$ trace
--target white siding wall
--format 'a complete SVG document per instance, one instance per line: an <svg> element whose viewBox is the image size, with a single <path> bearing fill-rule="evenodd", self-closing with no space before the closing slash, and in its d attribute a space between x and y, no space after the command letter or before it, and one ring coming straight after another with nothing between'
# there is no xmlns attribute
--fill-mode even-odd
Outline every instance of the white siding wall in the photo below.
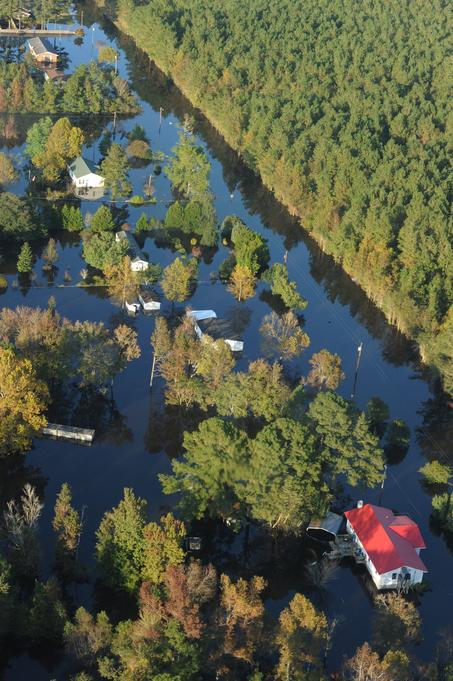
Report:
<svg viewBox="0 0 453 681"><path fill-rule="evenodd" d="M386 573L380 574L377 572L367 553L348 520L346 521L347 532L353 537L356 544L363 552L366 557L365 565L378 589L387 588L396 588L398 584L398 579L392 579L392 574L403 575L408 573L411 575L410 582L412 584L416 584L422 582L424 572L413 568L406 567L393 570Z"/></svg>

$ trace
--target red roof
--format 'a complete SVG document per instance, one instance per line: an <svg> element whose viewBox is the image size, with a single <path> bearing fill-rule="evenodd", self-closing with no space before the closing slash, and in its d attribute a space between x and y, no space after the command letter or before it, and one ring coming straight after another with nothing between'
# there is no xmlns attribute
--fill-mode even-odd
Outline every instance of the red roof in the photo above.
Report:
<svg viewBox="0 0 453 681"><path fill-rule="evenodd" d="M389 509L366 503L362 508L356 508L346 512L345 515L378 573L383 574L402 567L408 567L427 572L427 568L420 558L416 550L426 547L418 526L407 516L397 516Z"/></svg>

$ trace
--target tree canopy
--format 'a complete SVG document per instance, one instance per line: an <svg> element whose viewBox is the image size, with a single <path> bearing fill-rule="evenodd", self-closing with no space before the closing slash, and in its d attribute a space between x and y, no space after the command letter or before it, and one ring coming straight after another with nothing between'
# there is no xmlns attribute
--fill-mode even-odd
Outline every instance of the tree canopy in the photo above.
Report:
<svg viewBox="0 0 453 681"><path fill-rule="evenodd" d="M201 109L230 144L312 234L327 253L332 254L386 313L387 318L419 341L425 358L443 368L449 356L444 324L453 299L452 236L449 215L449 169L448 144L449 84L444 71L450 48L448 32L443 29L449 22L449 3L443 0L421 6L408 0L369 0L359 3L324 0L270 2L247 0L239 5L235 0L183 0L116 3L112 0L109 8L121 7L122 19L130 35Z"/></svg>

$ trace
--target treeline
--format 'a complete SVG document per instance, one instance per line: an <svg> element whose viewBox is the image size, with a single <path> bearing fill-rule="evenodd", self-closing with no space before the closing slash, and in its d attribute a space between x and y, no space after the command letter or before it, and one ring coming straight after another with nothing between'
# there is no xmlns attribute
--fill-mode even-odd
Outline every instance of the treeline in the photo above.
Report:
<svg viewBox="0 0 453 681"><path fill-rule="evenodd" d="M0 65L0 112L36 113L86 113L107 114L116 112L120 114L139 113L140 107L127 82L115 73L112 67L104 65L100 66L94 62L79 65L66 81L63 87L44 79L43 73L24 62L19 64L2 61Z"/></svg>
<svg viewBox="0 0 453 681"><path fill-rule="evenodd" d="M206 115L231 144L308 229L326 251L345 267L398 328L418 340L424 360L435 363L444 374L446 389L453 389L453 313L449 311L453 297L452 234L449 219L449 169L446 126L449 88L444 67L449 41L443 27L448 23L448 2L437 0L433 5L415 6L410 0L351 3L327 0L298 3L248 0L240 5L233 0L204 3L199 0L152 0L148 3L110 0L107 5L120 24Z"/></svg>
<svg viewBox="0 0 453 681"><path fill-rule="evenodd" d="M32 646L64 652L63 675L72 681L93 681L104 679L131 681L161 680L181 681L221 679L225 681L285 681L289 678L314 681L327 681L325 662L338 623L313 605L305 595L297 592L277 618L265 612L266 580L258 574L247 579L220 573L214 565L196 559L187 542L188 527L170 513L162 517L158 523L149 521L146 501L127 489L117 506L105 513L96 532L95 558L99 583L109 594L110 611L74 608L71 586L87 580L87 571L78 558L78 549L83 529L83 517L73 503L71 488L65 482L57 495L52 522L55 539L53 574L44 581L41 574L38 525L44 506L36 490L28 483L20 496L7 504L2 521L2 552L0 556L0 642L23 651ZM421 663L411 656L409 647L420 639L420 619L415 604L396 593L376 596L371 645L364 642L334 676L339 681L416 681L449 679L452 671L451 634L444 632L432 663ZM118 616L118 603L129 598L129 617Z"/></svg>

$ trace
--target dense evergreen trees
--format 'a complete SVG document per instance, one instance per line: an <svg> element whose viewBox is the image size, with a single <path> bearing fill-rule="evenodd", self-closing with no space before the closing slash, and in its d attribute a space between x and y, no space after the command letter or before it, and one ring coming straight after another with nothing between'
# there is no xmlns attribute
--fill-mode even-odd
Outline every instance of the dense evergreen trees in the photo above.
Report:
<svg viewBox="0 0 453 681"><path fill-rule="evenodd" d="M444 69L449 37L442 27L448 24L448 3L443 0L421 7L407 0L352 3L310 0L302 3L284 2L216 0L208 5L200 0L155 0L117 4L112 0L107 4L119 17L120 24L199 107L275 193L298 216L326 251L334 256L399 327L419 340L424 358L442 368L451 363L451 314L447 317L453 296L452 236L448 213L449 166L447 146L448 85ZM452 388L450 369L447 387Z"/></svg>
<svg viewBox="0 0 453 681"><path fill-rule="evenodd" d="M126 114L139 112L140 108L135 97L131 92L127 82L114 73L114 68L107 66L100 66L93 61L88 64L79 65L68 78L63 89L59 88L51 81L45 82L41 73L24 62L19 64L0 61L0 112L7 111L49 113L112 113Z"/></svg>

